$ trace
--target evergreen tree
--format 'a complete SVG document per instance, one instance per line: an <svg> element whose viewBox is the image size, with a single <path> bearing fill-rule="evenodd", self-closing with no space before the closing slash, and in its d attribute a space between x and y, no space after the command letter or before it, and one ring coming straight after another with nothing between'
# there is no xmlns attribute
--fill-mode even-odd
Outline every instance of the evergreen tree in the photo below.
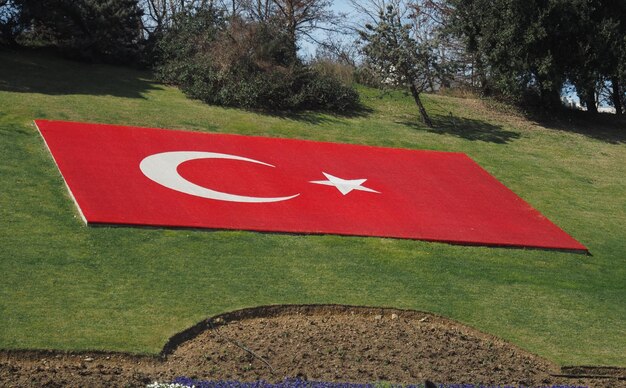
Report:
<svg viewBox="0 0 626 388"><path fill-rule="evenodd" d="M21 21L30 33L32 38L57 47L68 55L85 60L121 63L128 63L137 60L141 41L141 20L142 12L138 5L138 0L14 0L22 9Z"/></svg>
<svg viewBox="0 0 626 388"><path fill-rule="evenodd" d="M624 37L626 33L626 3L622 0L449 0L455 10L452 25L458 35L464 37L468 50L477 57L484 79L484 91L493 90L515 102L530 102L549 109L560 106L560 92L566 80L572 82L583 102L591 113L596 111L596 97L598 90L609 81L613 87L612 99L618 111L622 108L625 50Z"/></svg>
<svg viewBox="0 0 626 388"><path fill-rule="evenodd" d="M21 31L21 26L19 21L21 12L20 7L12 0L0 0L0 46L5 44L8 45L15 45L17 37Z"/></svg>
<svg viewBox="0 0 626 388"><path fill-rule="evenodd" d="M484 68L479 70L485 75L484 92L495 91L506 98L515 102L534 100L545 106L558 106L560 102L560 90L565 79L563 65L557 61L564 49L563 41L568 39L569 29L576 28L569 21L560 19L554 12L554 1L531 0L452 0L455 4L454 26L467 40L467 48L475 54Z"/></svg>
<svg viewBox="0 0 626 388"><path fill-rule="evenodd" d="M423 121L428 127L434 126L421 101L420 94L429 87L429 74L435 73L435 58L429 46L424 43L420 43L411 36L411 25L402 21L398 8L389 4L385 9L380 11L376 25L366 24L366 30L359 31L361 39L365 42L363 50L371 70L377 73L382 82L408 87L415 101Z"/></svg>
<svg viewBox="0 0 626 388"><path fill-rule="evenodd" d="M614 0L595 0L561 4L563 8L576 16L576 28L569 40L565 45L568 49L562 60L566 63L566 74L568 78L576 87L577 92L589 112L597 113L597 98L605 85L610 83L612 91L607 97L615 107L617 113L621 114L622 106L620 96L624 80L620 71L626 50L624 39L626 35L626 2Z"/></svg>

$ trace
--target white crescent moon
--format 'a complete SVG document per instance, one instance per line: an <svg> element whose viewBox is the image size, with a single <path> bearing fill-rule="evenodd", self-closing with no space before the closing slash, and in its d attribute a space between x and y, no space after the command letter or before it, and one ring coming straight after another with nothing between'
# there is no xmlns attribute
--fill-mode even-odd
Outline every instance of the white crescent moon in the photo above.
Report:
<svg viewBox="0 0 626 388"><path fill-rule="evenodd" d="M168 188L184 193L204 198L230 202L253 203L269 203L290 200L300 195L299 193L294 195L282 197L260 197L244 196L216 191L196 184L187 180L180 175L177 170L178 166L184 162L199 159L223 159L236 160L259 164L271 167L276 166L256 160L234 155L220 153L191 151L174 151L172 152L165 152L151 155L143 159L140 164L140 168L144 175L155 182Z"/></svg>

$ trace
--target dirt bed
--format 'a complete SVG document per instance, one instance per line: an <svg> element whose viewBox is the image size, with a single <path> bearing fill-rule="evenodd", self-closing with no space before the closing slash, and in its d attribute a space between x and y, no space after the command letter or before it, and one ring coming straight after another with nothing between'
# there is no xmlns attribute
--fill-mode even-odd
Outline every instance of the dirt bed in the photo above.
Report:
<svg viewBox="0 0 626 388"><path fill-rule="evenodd" d="M540 386L562 385L600 387L626 387L624 368L595 368L589 367L561 368L503 341L447 319L429 314L411 311L334 306L274 306L238 311L209 319L173 337L165 347L161 357L148 357L108 353L69 353L34 351L0 351L0 386L64 386L143 386L154 381L167 382L180 375L203 380L280 381L290 377L319 381L360 382L390 381L395 383L416 384L429 380L438 383Z"/></svg>

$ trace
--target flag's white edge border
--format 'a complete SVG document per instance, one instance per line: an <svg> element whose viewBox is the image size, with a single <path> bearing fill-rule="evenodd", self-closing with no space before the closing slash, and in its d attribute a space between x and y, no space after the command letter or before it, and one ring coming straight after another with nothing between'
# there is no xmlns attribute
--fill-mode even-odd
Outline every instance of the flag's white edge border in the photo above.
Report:
<svg viewBox="0 0 626 388"><path fill-rule="evenodd" d="M33 122L43 140L45 145L53 160L63 180L64 184L67 189L70 196L76 207L81 218L85 225L89 225L88 221L84 215L82 210L63 174L58 164L54 154L51 150L47 142L45 137L41 131L38 125L36 120L33 120Z"/></svg>

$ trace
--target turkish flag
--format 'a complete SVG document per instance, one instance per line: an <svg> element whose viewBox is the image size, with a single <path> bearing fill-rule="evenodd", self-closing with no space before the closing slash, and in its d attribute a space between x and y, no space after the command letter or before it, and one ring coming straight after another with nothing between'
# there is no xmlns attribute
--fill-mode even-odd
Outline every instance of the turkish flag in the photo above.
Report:
<svg viewBox="0 0 626 388"><path fill-rule="evenodd" d="M86 222L90 224L114 224L249 230L262 231L392 237L465 244L549 248L586 251L585 247L564 232L499 182L464 154L387 148L307 141L93 124L37 120L37 125Z"/></svg>

